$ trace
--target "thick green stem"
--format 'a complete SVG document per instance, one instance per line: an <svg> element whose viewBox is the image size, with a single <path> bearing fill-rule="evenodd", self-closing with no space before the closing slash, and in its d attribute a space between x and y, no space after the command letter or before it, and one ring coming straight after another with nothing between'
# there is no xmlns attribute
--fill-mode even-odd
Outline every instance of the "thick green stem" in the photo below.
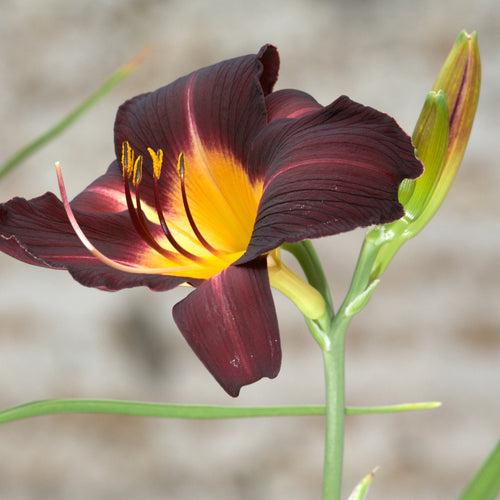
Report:
<svg viewBox="0 0 500 500"><path fill-rule="evenodd" d="M330 334L331 342L328 349L323 349L323 355L325 375L326 409L326 423L323 484L323 500L339 500L341 495L343 460L344 438L345 401L344 390L344 365L345 335L348 321L344 321Z"/></svg>
<svg viewBox="0 0 500 500"><path fill-rule="evenodd" d="M352 316L359 312L367 303L377 283L369 280L374 261L383 241L383 235L374 231L364 241L349 290L337 314L334 314L330 301L329 316L332 320L328 329L324 329L313 323L307 322L311 332L318 341L323 353L325 376L326 412L325 451L323 485L323 500L340 500L341 496L343 463L345 403L344 361L345 357L345 335ZM312 267L308 272L307 276L324 276L319 259L310 260L305 259L301 253L302 259L298 261Z"/></svg>

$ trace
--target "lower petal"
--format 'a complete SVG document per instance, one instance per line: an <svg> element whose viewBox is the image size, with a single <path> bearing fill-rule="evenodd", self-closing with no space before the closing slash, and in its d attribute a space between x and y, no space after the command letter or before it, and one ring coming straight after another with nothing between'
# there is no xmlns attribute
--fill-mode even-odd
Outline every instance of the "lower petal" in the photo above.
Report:
<svg viewBox="0 0 500 500"><path fill-rule="evenodd" d="M31 200L15 198L4 204L0 204L0 251L20 260L34 265L56 269L68 270L74 279L86 286L112 291L138 286L147 286L153 290L167 290L185 281L184 278L159 275L133 274L117 271L103 264L91 255L82 244L70 225L65 211L59 199L50 192ZM138 263L145 251L145 245L135 232L126 214L94 214L77 212L78 220L93 243L109 256L125 264L134 265Z"/></svg>
<svg viewBox="0 0 500 500"><path fill-rule="evenodd" d="M278 374L281 363L281 352L277 319L269 283L266 260L261 258L241 266L232 266L202 284L183 300L174 306L173 313L174 320L189 344L199 358L229 395L237 397L241 387L255 382L263 377L273 378Z"/></svg>

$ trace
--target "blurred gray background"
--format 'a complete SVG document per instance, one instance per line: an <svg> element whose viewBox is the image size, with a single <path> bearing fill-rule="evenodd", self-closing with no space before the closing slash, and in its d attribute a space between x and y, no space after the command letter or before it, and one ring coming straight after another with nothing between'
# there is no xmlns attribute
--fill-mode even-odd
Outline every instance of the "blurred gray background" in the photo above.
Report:
<svg viewBox="0 0 500 500"><path fill-rule="evenodd" d="M441 399L444 408L427 413L347 418L345 493L374 466L380 466L370 499L453 499L498 438L500 427L500 313L498 117L500 113L500 11L497 0L336 2L296 0L239 2L235 1L112 1L0 0L0 161L64 115L117 67L149 43L155 50L141 68L67 133L21 166L0 183L0 201L16 195L31 197L56 188L53 161L62 161L69 191L74 195L105 169L113 155L112 128L116 108L125 98L156 88L200 66L257 50L264 42L274 42L280 49L282 64L278 88L299 87L326 104L342 93L392 114L410 133L425 96L459 29L478 30L483 62L483 84L478 114L462 169L442 210L429 227L397 256L368 308L353 322L347 344L347 402L354 405ZM284 351L283 369L275 381L264 380L244 390L236 402L226 396L193 355L171 321L171 307L186 291L157 294L142 288L110 294L79 286L68 274L31 267L0 254L0 408L35 399L58 397L103 397L175 402L258 404L320 403L324 398L320 352L308 334L297 311L276 294ZM316 499L320 497L323 437L321 417L211 422L164 421L110 416L57 416L0 426L0 498L7 500L118 499ZM348 283L363 234L359 231L316 242L339 302Z"/></svg>

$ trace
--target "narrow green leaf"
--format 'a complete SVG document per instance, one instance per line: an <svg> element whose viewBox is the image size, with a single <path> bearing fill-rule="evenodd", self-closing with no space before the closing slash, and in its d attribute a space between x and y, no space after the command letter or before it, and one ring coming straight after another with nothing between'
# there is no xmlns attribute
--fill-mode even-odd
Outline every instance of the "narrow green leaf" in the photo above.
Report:
<svg viewBox="0 0 500 500"><path fill-rule="evenodd" d="M127 63L119 68L96 90L85 100L52 127L34 140L17 151L0 165L0 179L45 145L63 132L123 80L136 70L145 57L146 51L142 51L139 55L135 57Z"/></svg>
<svg viewBox="0 0 500 500"><path fill-rule="evenodd" d="M483 464L479 470L469 483L459 498L459 500L494 500L500 497L500 440L494 449Z"/></svg>
<svg viewBox="0 0 500 500"><path fill-rule="evenodd" d="M374 478L376 472L379 468L375 468L375 469L363 478L353 491L347 500L364 500L368 492L370 486Z"/></svg>
<svg viewBox="0 0 500 500"><path fill-rule="evenodd" d="M5 423L17 420L46 415L57 414L114 414L128 416L186 419L220 419L271 416L320 415L324 413L324 406L285 406L263 407L242 407L198 405L167 404L131 401L111 400L94 400L77 399L73 400L47 400L37 401L14 407L0 413L0 423Z"/></svg>
<svg viewBox="0 0 500 500"><path fill-rule="evenodd" d="M41 416L57 414L112 414L130 416L184 419L220 419L281 416L302 416L325 415L325 409L323 405L280 406L258 407L251 407L169 404L116 400L59 399L35 401L10 408L0 412L0 424ZM395 405L364 407L346 407L346 415L368 415L373 414L396 413L437 408L441 404L437 402L426 402Z"/></svg>

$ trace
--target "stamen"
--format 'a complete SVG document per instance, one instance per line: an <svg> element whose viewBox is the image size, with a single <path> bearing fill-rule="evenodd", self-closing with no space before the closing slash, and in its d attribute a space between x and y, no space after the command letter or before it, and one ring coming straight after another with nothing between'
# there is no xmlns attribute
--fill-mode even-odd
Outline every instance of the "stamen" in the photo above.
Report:
<svg viewBox="0 0 500 500"><path fill-rule="evenodd" d="M168 227L163 213L158 183L163 163L163 152L160 148L156 153L153 149L148 148L148 151L151 157L153 168L153 181L155 205L160 224L164 233L168 240L177 251L186 257L194 261L196 261L201 258L184 249L176 240Z"/></svg>
<svg viewBox="0 0 500 500"><path fill-rule="evenodd" d="M181 184L181 188L183 203L186 215L193 231L200 242L209 252L216 256L220 255L220 252L207 242L201 233L197 226L195 222L189 206L186 190L185 181L185 167L184 154L181 152L178 159L178 173L180 178Z"/></svg>
<svg viewBox="0 0 500 500"><path fill-rule="evenodd" d="M128 179L125 179L124 184L126 201L129 214L132 222L137 232L144 240L148 245L165 257L171 259L178 260L178 255L175 253L167 250L160 246L148 229L145 222L145 217L139 203L137 207L137 212L133 204ZM137 191L139 186L136 186L136 201L138 198L138 193Z"/></svg>
<svg viewBox="0 0 500 500"><path fill-rule="evenodd" d="M135 154L128 141L124 141L122 144L122 154L121 158L122 172L123 176L130 178L133 172L134 167L135 163Z"/></svg>
<svg viewBox="0 0 500 500"><path fill-rule="evenodd" d="M76 219L68 199L64 182L61 169L59 162L56 162L55 167L60 192L64 208L68 217L68 219L74 231L82 243L95 258L104 264L114 269L125 272L135 274L147 274L156 275L175 271L179 268L148 268L141 266L132 266L122 264L108 257L95 248L93 244L88 239L81 228Z"/></svg>
<svg viewBox="0 0 500 500"><path fill-rule="evenodd" d="M157 243L147 226L144 215L140 206L139 188L142 177L142 157L140 154L135 161L132 170L126 162L121 165L124 172L132 172L132 182L136 188L137 211L133 204L130 189L130 179L128 174L124 176L124 188L126 201L129 214L133 225L137 232L149 246L168 259L178 260L178 255L165 249ZM133 159L134 153L127 141L122 148L122 161L128 161ZM125 148L128 149L124 154Z"/></svg>
<svg viewBox="0 0 500 500"><path fill-rule="evenodd" d="M139 155L136 160L135 160L133 169L132 182L134 186L138 186L141 183L142 179L142 174L143 160L141 155Z"/></svg>
<svg viewBox="0 0 500 500"><path fill-rule="evenodd" d="M159 180L161 173L163 162L163 150L159 148L156 152L151 148L147 149L150 155L152 160L152 164L153 174L156 179Z"/></svg>

